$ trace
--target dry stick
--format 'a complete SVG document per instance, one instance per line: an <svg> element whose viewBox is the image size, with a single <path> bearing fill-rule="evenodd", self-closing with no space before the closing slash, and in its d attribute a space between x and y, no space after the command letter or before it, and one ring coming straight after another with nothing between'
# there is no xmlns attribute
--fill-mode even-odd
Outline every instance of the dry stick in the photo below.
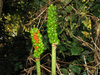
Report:
<svg viewBox="0 0 100 75"><path fill-rule="evenodd" d="M96 50L92 47L94 46L89 43L85 41L79 36L78 37L80 40L81 41L83 42L94 51Z"/></svg>
<svg viewBox="0 0 100 75"><path fill-rule="evenodd" d="M80 41L84 42L90 49L91 47L91 51L92 49L96 54L99 60L100 60L100 57L96 49L94 49L92 45L87 42L85 42L82 38L78 36L78 39L77 37L73 35L73 37L74 37Z"/></svg>
<svg viewBox="0 0 100 75"><path fill-rule="evenodd" d="M50 60L49 62L47 62L41 65L44 65L51 62ZM50 69L52 68L45 66L46 67ZM59 75L60 73L56 71ZM57 69L58 69L58 68L57 67Z"/></svg>
<svg viewBox="0 0 100 75"><path fill-rule="evenodd" d="M45 68L51 69L51 67L49 67L45 65L44 64Z"/></svg>
<svg viewBox="0 0 100 75"><path fill-rule="evenodd" d="M99 48L93 40L93 38L91 38L93 43L98 50L100 51L100 49Z"/></svg>
<svg viewBox="0 0 100 75"><path fill-rule="evenodd" d="M52 4L56 2L58 2L58 0L53 1L51 4L48 3L44 5L44 6L40 8L41 9L37 11L36 14L40 11L44 9L45 8L47 8L47 6ZM31 19L34 15L34 12L33 15L32 15L29 17L27 18Z"/></svg>
<svg viewBox="0 0 100 75"><path fill-rule="evenodd" d="M40 65L40 66L49 72L52 73L51 71L44 67L45 66Z"/></svg>
<svg viewBox="0 0 100 75"><path fill-rule="evenodd" d="M95 71L95 75L98 75L98 71L99 72L97 67L97 74Z"/></svg>
<svg viewBox="0 0 100 75"><path fill-rule="evenodd" d="M76 0L75 0L76 4L76 8L78 9L78 4Z"/></svg>
<svg viewBox="0 0 100 75"><path fill-rule="evenodd" d="M75 13L82 14L80 12L76 10L73 6L70 5L72 8L73 9L77 12Z"/></svg>
<svg viewBox="0 0 100 75"><path fill-rule="evenodd" d="M46 17L44 17L44 19L41 24L39 28L39 30L40 30L43 24L43 21L46 21L47 15L47 11L46 13Z"/></svg>
<svg viewBox="0 0 100 75"><path fill-rule="evenodd" d="M32 53L33 49L33 46L32 46L28 57L27 58L26 63L26 67L27 69L28 59L30 62L31 60L30 61Z"/></svg>
<svg viewBox="0 0 100 75"><path fill-rule="evenodd" d="M40 60L42 60L45 56L49 55L52 56L50 53L47 53L47 54L43 56ZM56 64L57 68L61 75L61 72L57 64L56 62ZM45 63L44 64L50 63L52 61ZM43 64L42 63L42 65L43 65Z"/></svg>
<svg viewBox="0 0 100 75"><path fill-rule="evenodd" d="M30 74L30 70L32 73L32 70L37 66L34 66L23 70L22 73L24 71L28 74L26 75Z"/></svg>
<svg viewBox="0 0 100 75"><path fill-rule="evenodd" d="M80 64L76 64L69 62L65 62L57 60L58 62L66 64L71 64L81 66L87 67L95 69L97 68L93 66L88 66Z"/></svg>
<svg viewBox="0 0 100 75"><path fill-rule="evenodd" d="M52 56L50 53L47 53L47 54L43 56L40 60L42 60L45 56L49 55ZM57 64L56 62L56 66L58 70L60 73L61 74L62 74ZM52 61L45 63L44 64L50 63ZM43 65L43 64L42 63L42 65Z"/></svg>
<svg viewBox="0 0 100 75"><path fill-rule="evenodd" d="M29 22L30 23L25 24L25 26L28 25L32 24L32 22L42 15L47 9L46 7L38 16Z"/></svg>
<svg viewBox="0 0 100 75"><path fill-rule="evenodd" d="M50 67L46 66L45 67L42 65L43 67L47 69L48 68L51 69ZM61 75L58 71L56 71L60 75ZM47 68L46 68L47 67ZM50 70L49 71L50 71ZM52 72L51 72L52 73Z"/></svg>
<svg viewBox="0 0 100 75"><path fill-rule="evenodd" d="M82 53L75 55L77 56L85 54L92 54L93 52L94 51L90 51L92 52ZM63 53L67 55L69 54L65 53ZM70 55L68 56L72 56L74 55Z"/></svg>
<svg viewBox="0 0 100 75"><path fill-rule="evenodd" d="M86 42L80 37L76 39L79 39L83 42L94 51L98 59L100 60L100 58L99 54L96 49L94 49L89 45L92 45ZM95 45L96 45L96 44L95 43Z"/></svg>
<svg viewBox="0 0 100 75"><path fill-rule="evenodd" d="M85 57L85 55L83 55L85 64L86 67L87 65ZM88 74L89 75L89 70L87 66L86 69Z"/></svg>
<svg viewBox="0 0 100 75"><path fill-rule="evenodd" d="M76 38L76 39L85 43L86 45L87 46L96 53L97 56L100 61L100 57L96 49L94 49L92 45L87 42L86 42L80 37L79 36L77 37L72 34L68 33L71 35Z"/></svg>
<svg viewBox="0 0 100 75"><path fill-rule="evenodd" d="M86 42L80 37L79 36L77 37L73 35L72 36L74 37L78 40L83 42L94 51L96 50L92 48L93 46L87 42Z"/></svg>
<svg viewBox="0 0 100 75"><path fill-rule="evenodd" d="M61 9L63 9L69 4L73 1L71 0Z"/></svg>
<svg viewBox="0 0 100 75"><path fill-rule="evenodd" d="M97 70L97 74L95 71L95 75L99 74L98 73L98 68L95 70ZM99 62L96 66L96 67L100 65L100 64Z"/></svg>
<svg viewBox="0 0 100 75"><path fill-rule="evenodd" d="M93 46L87 42L86 42L80 37L79 36L77 37L73 35L72 36L74 37L78 40L83 42L87 45L86 46L90 47L95 53L95 49L93 49Z"/></svg>
<svg viewBox="0 0 100 75"><path fill-rule="evenodd" d="M41 15L37 26L37 29L41 20L41 16L42 17Z"/></svg>
<svg viewBox="0 0 100 75"><path fill-rule="evenodd" d="M35 18L28 23L23 26L31 25L33 21L34 21L44 13L47 9L47 4L45 8L44 6L45 9ZM58 1L58 0L54 1L50 4L52 4ZM32 16L29 18L32 18L33 14Z"/></svg>
<svg viewBox="0 0 100 75"><path fill-rule="evenodd" d="M99 62L98 59L100 60L100 57L99 54L97 50L99 50L100 51L99 47L96 45L96 43L93 41L93 38L91 36L92 41L95 46L95 52L97 52L95 53L94 57L97 63ZM99 58L97 59L97 58ZM96 57L97 56L97 57ZM97 60L96 59L97 59Z"/></svg>
<svg viewBox="0 0 100 75"><path fill-rule="evenodd" d="M52 56L51 53L48 53L44 55L40 60L42 60L45 56L49 55Z"/></svg>
<svg viewBox="0 0 100 75"><path fill-rule="evenodd" d="M44 65L51 62L52 61L49 61L43 64L41 65Z"/></svg>
<svg viewBox="0 0 100 75"><path fill-rule="evenodd" d="M39 26L39 30L40 30L43 24L43 23L42 21L40 28Z"/></svg>
<svg viewBox="0 0 100 75"><path fill-rule="evenodd" d="M61 75L62 75L62 74L59 68L57 63L56 62L56 66L60 74Z"/></svg>

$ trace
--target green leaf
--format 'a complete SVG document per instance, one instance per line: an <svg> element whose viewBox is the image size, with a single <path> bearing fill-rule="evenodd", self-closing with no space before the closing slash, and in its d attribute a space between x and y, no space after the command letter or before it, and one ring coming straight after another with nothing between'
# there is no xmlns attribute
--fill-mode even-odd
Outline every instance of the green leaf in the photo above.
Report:
<svg viewBox="0 0 100 75"><path fill-rule="evenodd" d="M81 68L79 66L70 64L69 67L69 68L71 71L72 72L79 74L81 73Z"/></svg>
<svg viewBox="0 0 100 75"><path fill-rule="evenodd" d="M75 26L75 23L73 23L71 27L71 30L73 30Z"/></svg>
<svg viewBox="0 0 100 75"><path fill-rule="evenodd" d="M87 54L84 54L85 56L86 61L90 62L93 61L93 57ZM82 53L88 53L90 51L86 50ZM84 62L84 59L82 58L84 58L82 54L81 57L81 58Z"/></svg>
<svg viewBox="0 0 100 75"><path fill-rule="evenodd" d="M15 66L14 71L18 71L18 66Z"/></svg>
<svg viewBox="0 0 100 75"><path fill-rule="evenodd" d="M72 7L71 6L67 6L65 9L67 13L71 13L69 12L72 11Z"/></svg>
<svg viewBox="0 0 100 75"><path fill-rule="evenodd" d="M29 5L33 5L34 7L34 4L33 3L29 3Z"/></svg>
<svg viewBox="0 0 100 75"><path fill-rule="evenodd" d="M39 2L41 1L37 0L35 2L37 5L41 3Z"/></svg>
<svg viewBox="0 0 100 75"><path fill-rule="evenodd" d="M42 0L43 2L47 2L49 0Z"/></svg>
<svg viewBox="0 0 100 75"><path fill-rule="evenodd" d="M79 0L76 0L76 1L80 7L81 6L84 5L80 3Z"/></svg>
<svg viewBox="0 0 100 75"><path fill-rule="evenodd" d="M75 64L79 64L77 60L75 60L71 63Z"/></svg>
<svg viewBox="0 0 100 75"><path fill-rule="evenodd" d="M69 16L67 16L67 21L70 20L71 17ZM69 24L69 23L68 22L68 24Z"/></svg>
<svg viewBox="0 0 100 75"><path fill-rule="evenodd" d="M71 44L70 43L72 42L67 40L67 43Z"/></svg>
<svg viewBox="0 0 100 75"><path fill-rule="evenodd" d="M61 68L61 70L62 74L67 75L68 75L68 70L65 68Z"/></svg>
<svg viewBox="0 0 100 75"><path fill-rule="evenodd" d="M72 22L77 20L76 16L72 15L71 18L71 20Z"/></svg>
<svg viewBox="0 0 100 75"><path fill-rule="evenodd" d="M76 42L74 42L72 43L73 47L76 47Z"/></svg>
<svg viewBox="0 0 100 75"><path fill-rule="evenodd" d="M61 52L63 51L67 51L67 48L62 45L59 45L58 47Z"/></svg>
<svg viewBox="0 0 100 75"><path fill-rule="evenodd" d="M50 48L48 44L50 43L47 41L45 42L44 40L44 49L45 47L44 51L45 50Z"/></svg>
<svg viewBox="0 0 100 75"><path fill-rule="evenodd" d="M82 75L87 75L87 72L83 72Z"/></svg>
<svg viewBox="0 0 100 75"><path fill-rule="evenodd" d="M74 48L74 47L70 49L73 56L74 55L80 54L81 50L80 46L79 48Z"/></svg>
<svg viewBox="0 0 100 75"><path fill-rule="evenodd" d="M44 46L44 50L49 49L50 49L48 38L48 35L46 33L43 38Z"/></svg>
<svg viewBox="0 0 100 75"><path fill-rule="evenodd" d="M72 55L77 55L78 54L74 48L69 49L71 50Z"/></svg>
<svg viewBox="0 0 100 75"><path fill-rule="evenodd" d="M65 59L65 54L63 52L62 54Z"/></svg>
<svg viewBox="0 0 100 75"><path fill-rule="evenodd" d="M19 65L19 68L22 69L24 67L21 65Z"/></svg>

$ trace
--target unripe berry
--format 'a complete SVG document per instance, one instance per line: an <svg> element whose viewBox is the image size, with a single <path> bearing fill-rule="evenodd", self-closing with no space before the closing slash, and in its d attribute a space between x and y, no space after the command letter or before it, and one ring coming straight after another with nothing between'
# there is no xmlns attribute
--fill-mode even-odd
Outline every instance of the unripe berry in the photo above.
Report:
<svg viewBox="0 0 100 75"><path fill-rule="evenodd" d="M59 41L57 35L57 30L56 32L57 26L57 19L56 15L57 17L56 8L56 7L52 5L54 4L51 4L49 8L48 6L48 11L47 22L47 26L48 30L47 31L49 39L50 44L51 43L55 43Z"/></svg>

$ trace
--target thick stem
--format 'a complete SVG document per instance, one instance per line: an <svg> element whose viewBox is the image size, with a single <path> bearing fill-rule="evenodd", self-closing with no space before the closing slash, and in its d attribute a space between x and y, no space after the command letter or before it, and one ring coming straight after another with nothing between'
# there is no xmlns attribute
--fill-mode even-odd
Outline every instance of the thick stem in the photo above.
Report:
<svg viewBox="0 0 100 75"><path fill-rule="evenodd" d="M36 63L37 71L37 75L41 75L40 63L40 59L36 59Z"/></svg>
<svg viewBox="0 0 100 75"><path fill-rule="evenodd" d="M52 43L52 75L56 75L56 45L55 47Z"/></svg>

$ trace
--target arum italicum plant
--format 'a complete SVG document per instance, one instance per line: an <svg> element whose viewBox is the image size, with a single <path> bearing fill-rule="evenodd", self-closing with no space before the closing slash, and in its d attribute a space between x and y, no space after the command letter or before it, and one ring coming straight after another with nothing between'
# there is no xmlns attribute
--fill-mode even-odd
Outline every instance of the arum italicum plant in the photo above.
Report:
<svg viewBox="0 0 100 75"><path fill-rule="evenodd" d="M52 45L52 75L56 75L56 46L59 42L57 35L57 30L56 32L57 26L57 17L56 8L55 5L54 7L52 3L48 8L48 12L47 21L47 31L49 39L49 41Z"/></svg>
<svg viewBox="0 0 100 75"><path fill-rule="evenodd" d="M34 49L35 49L34 52L33 57L37 58L36 59L37 73L37 75L41 75L40 62L40 56L43 52L44 48L43 40L42 39L42 35L41 35L39 30L37 29L39 28L35 28L35 27L31 29L30 34L31 32L31 37Z"/></svg>

